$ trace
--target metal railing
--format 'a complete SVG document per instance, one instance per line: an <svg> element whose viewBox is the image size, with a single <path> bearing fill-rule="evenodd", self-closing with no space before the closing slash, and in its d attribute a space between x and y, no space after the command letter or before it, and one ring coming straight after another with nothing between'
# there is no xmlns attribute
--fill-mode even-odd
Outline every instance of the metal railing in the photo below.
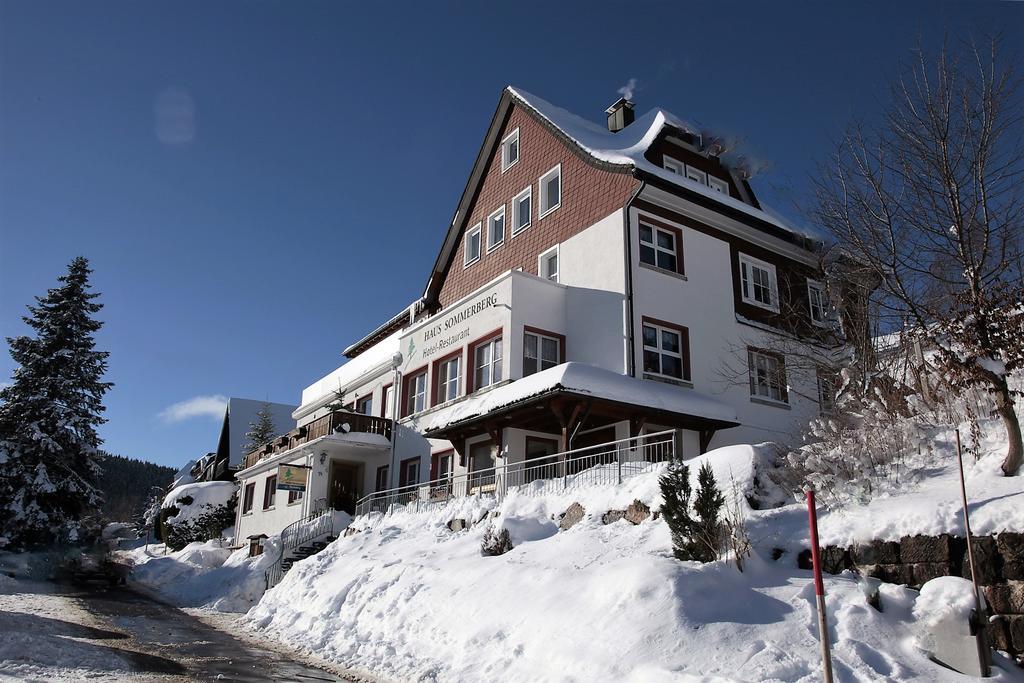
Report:
<svg viewBox="0 0 1024 683"><path fill-rule="evenodd" d="M677 450L676 430L667 430L550 455L468 472L420 483L380 491L366 496L359 500L356 507L356 516L378 513L386 514L400 508L421 511L455 498L476 495L492 495L499 501L515 489L524 495L544 495L580 487L618 484L627 478L649 471L659 464L673 459Z"/></svg>
<svg viewBox="0 0 1024 683"><path fill-rule="evenodd" d="M265 572L266 586L268 590L277 584L283 576L283 565L286 555L305 544L320 538L333 534L333 517L332 510L328 507L326 498L322 498L315 500L311 512L301 519L287 526L281 533L280 546L277 557L272 567Z"/></svg>
<svg viewBox="0 0 1024 683"><path fill-rule="evenodd" d="M305 425L280 436L264 446L245 455L240 469L246 469L269 457L281 453L318 438L332 434L337 429L347 424L347 432L379 434L390 440L392 436L393 425L390 419L342 410L336 410Z"/></svg>

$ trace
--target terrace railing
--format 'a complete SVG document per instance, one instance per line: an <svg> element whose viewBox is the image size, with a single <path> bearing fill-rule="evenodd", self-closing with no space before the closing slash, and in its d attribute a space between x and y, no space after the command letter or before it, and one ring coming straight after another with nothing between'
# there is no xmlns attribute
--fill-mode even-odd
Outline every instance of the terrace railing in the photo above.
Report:
<svg viewBox="0 0 1024 683"><path fill-rule="evenodd" d="M246 455L242 463L242 469L246 469L269 457L291 449L318 438L334 433L344 425L348 425L347 432L379 434L390 440L392 433L392 423L390 419L342 410L336 410L305 425L280 436L265 446Z"/></svg>
<svg viewBox="0 0 1024 683"><path fill-rule="evenodd" d="M523 495L544 495L580 487L618 484L627 478L650 471L661 463L674 459L679 451L678 430L667 430L545 456L450 476L429 481L380 491L364 497L357 502L356 516L374 513L386 514L397 509L425 510L454 498L478 495L489 495L501 500L513 490Z"/></svg>

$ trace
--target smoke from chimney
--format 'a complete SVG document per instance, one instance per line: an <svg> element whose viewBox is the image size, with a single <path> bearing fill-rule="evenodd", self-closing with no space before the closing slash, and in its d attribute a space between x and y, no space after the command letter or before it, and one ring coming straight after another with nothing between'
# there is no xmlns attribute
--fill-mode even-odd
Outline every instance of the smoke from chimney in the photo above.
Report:
<svg viewBox="0 0 1024 683"><path fill-rule="evenodd" d="M618 89L618 93L627 100L632 100L635 91L638 85L638 79L630 77L624 86Z"/></svg>

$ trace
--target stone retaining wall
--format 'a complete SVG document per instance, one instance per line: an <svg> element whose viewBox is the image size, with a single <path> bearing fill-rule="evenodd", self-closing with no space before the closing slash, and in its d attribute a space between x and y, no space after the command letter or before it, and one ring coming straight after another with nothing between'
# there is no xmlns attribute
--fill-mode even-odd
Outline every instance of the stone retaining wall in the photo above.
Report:
<svg viewBox="0 0 1024 683"><path fill-rule="evenodd" d="M966 539L948 535L932 536L905 536L898 541L876 541L847 548L828 546L822 549L822 570L835 575L847 569L855 569L860 573L889 583L902 584L917 588L933 578L950 575L970 578ZM990 631L995 646L1002 650L1024 652L1024 533L1005 532L996 536L975 537L973 541L976 571L991 610L1003 618ZM804 549L796 559L801 569L812 569L810 549Z"/></svg>

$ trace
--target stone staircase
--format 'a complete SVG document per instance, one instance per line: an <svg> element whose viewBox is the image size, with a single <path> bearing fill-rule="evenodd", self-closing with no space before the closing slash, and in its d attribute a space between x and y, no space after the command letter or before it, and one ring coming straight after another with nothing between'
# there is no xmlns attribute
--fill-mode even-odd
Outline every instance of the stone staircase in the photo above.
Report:
<svg viewBox="0 0 1024 683"><path fill-rule="evenodd" d="M281 562L281 572L282 576L288 572L295 562L317 554L327 547L331 542L335 541L337 537L332 534L326 536L321 540L316 540L309 543L290 550Z"/></svg>

